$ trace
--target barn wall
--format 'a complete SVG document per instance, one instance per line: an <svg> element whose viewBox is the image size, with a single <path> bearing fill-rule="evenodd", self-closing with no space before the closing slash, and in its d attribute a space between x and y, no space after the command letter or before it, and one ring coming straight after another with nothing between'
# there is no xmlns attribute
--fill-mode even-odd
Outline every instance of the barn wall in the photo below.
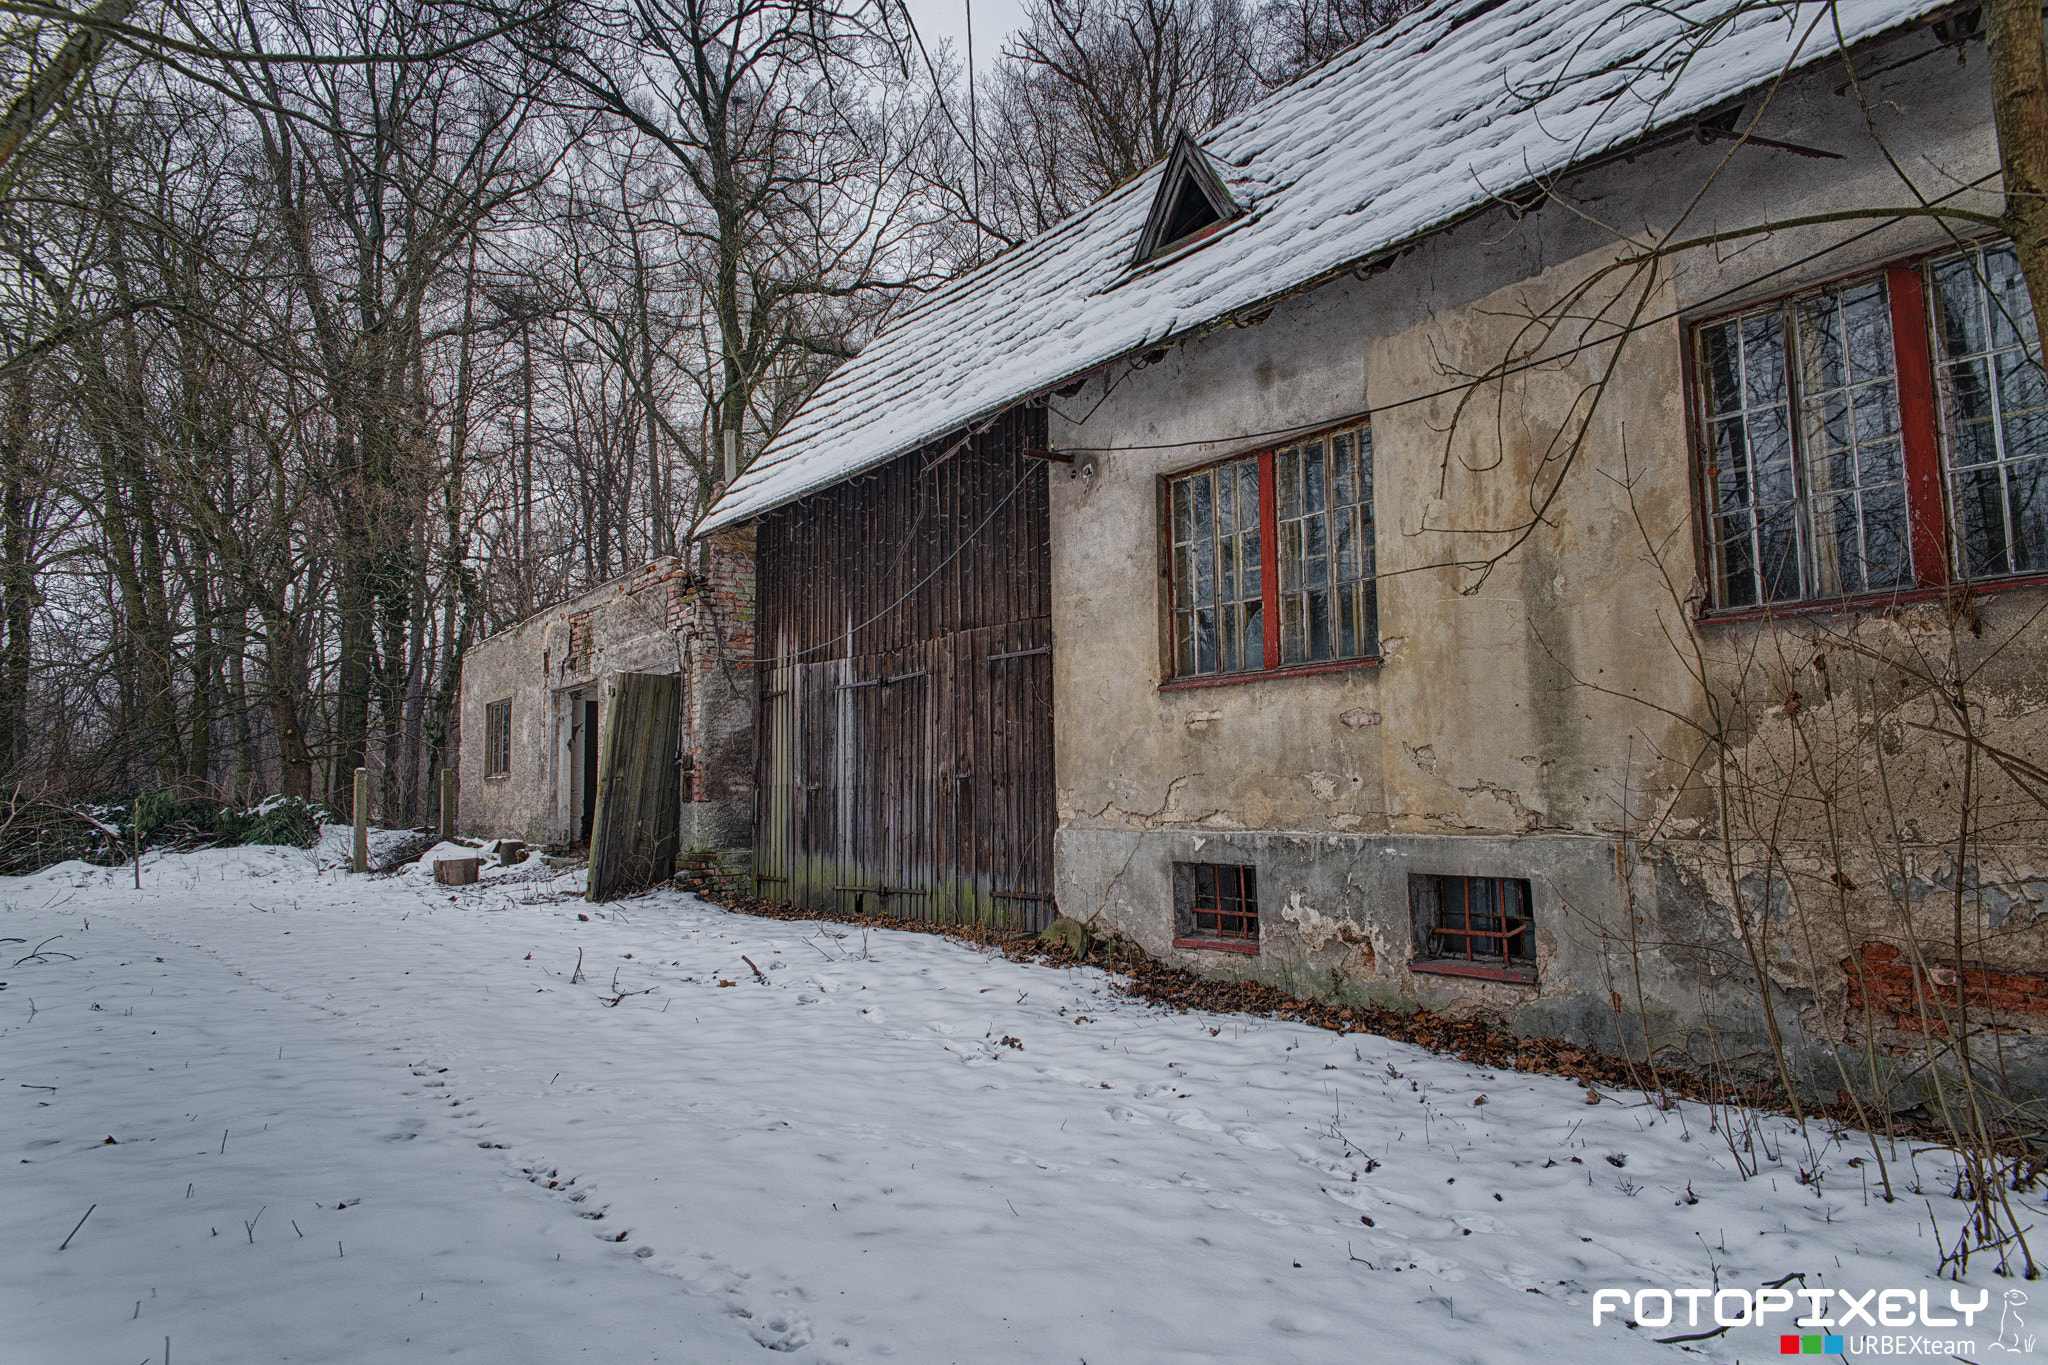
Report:
<svg viewBox="0 0 2048 1365"><path fill-rule="evenodd" d="M1049 920L1051 839L1051 598L1045 465L1024 452L1044 445L1044 413L1027 408L1009 413L972 438L949 438L772 514L759 523L757 549L757 663L761 681L759 802L756 869L762 895L811 906L874 910L938 920L1035 925Z"/></svg>

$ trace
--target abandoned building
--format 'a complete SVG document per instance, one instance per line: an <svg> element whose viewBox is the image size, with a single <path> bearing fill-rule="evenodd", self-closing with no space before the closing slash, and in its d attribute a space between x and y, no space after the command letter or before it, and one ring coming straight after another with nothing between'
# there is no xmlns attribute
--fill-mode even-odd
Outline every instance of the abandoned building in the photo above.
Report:
<svg viewBox="0 0 2048 1365"><path fill-rule="evenodd" d="M751 533L702 538L687 557L666 557L517 623L473 647L464 655L461 681L458 828L467 834L603 852L608 824L619 858L593 860L593 894L665 880L680 855L729 880L743 878L750 857L754 815L753 552Z"/></svg>
<svg viewBox="0 0 2048 1365"><path fill-rule="evenodd" d="M1663 9L1599 0L1512 4L1443 0L1325 64L1086 210L921 301L837 372L712 510L709 527L757 529L761 708L755 861L762 894L808 905L1039 927L1056 912L1205 973L1251 975L1307 995L1472 1013L1609 1048L1796 1070L1800 1086L1833 1095L1845 1056L1894 1057L1990 1028L2020 1091L2041 1093L2048 1034L2048 841L2041 770L2048 586L2048 390L2014 253L1993 230L2002 202L1983 41L1954 7L1902 0L1843 5L1824 43L1778 6L1751 10L1702 49Z"/></svg>

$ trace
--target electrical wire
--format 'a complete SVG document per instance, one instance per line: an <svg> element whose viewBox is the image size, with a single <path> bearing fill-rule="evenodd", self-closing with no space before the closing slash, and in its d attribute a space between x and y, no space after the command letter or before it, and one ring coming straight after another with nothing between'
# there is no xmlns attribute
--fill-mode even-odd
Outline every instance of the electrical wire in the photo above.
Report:
<svg viewBox="0 0 2048 1365"><path fill-rule="evenodd" d="M1041 462L1027 459L1025 468L1018 480L975 529L966 536L949 555L896 599L865 620L835 635L825 643L796 653L756 659L757 666L765 666L797 660L833 647L841 640L847 641L850 659L852 637L892 612L933 579L974 542L1039 468L1047 467Z"/></svg>
<svg viewBox="0 0 2048 1365"><path fill-rule="evenodd" d="M1620 340L1636 332L1658 326L1811 263L1899 224L1912 215L1898 215L1684 308L1676 309L1597 339L1582 342L1564 351L1533 359L1498 373L1351 413L1279 429L1197 441L1111 447L1062 447L1060 454L1102 454L1146 450L1162 450L1259 440L1323 429L1342 422L1450 395L1571 357L1589 349ZM971 533L943 560L896 599L867 619L811 649L755 660L758 667L792 662L834 647L843 639L851 650L852 637L897 609L977 540L979 536L1030 479L1036 467L1027 467L1014 485ZM1993 171L1930 202L1930 207L1975 189L2001 173Z"/></svg>
<svg viewBox="0 0 2048 1365"><path fill-rule="evenodd" d="M1583 341L1563 351L1536 357L1492 374L1352 412L1277 429L1180 442L1097 447L1061 446L1059 454L1102 454L1236 444L1310 432L1379 413L1459 393L1563 360L1697 311L1785 273L1793 271L1886 230L1915 215L1901 214L1699 301L1625 327L1598 338ZM1994 170L1929 202L1930 208L1978 187L2002 173Z"/></svg>

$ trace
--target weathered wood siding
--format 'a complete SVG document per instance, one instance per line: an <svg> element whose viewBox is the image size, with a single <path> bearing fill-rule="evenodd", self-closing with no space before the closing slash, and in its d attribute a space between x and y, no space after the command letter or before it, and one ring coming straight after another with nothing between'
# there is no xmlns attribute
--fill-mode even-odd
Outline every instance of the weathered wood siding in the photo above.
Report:
<svg viewBox="0 0 2048 1365"><path fill-rule="evenodd" d="M767 516L757 542L760 775L755 867L763 895L804 905L1029 928L1051 921L1053 800L1048 466L1023 452L1045 447L1044 411L1017 409L962 446L950 438Z"/></svg>

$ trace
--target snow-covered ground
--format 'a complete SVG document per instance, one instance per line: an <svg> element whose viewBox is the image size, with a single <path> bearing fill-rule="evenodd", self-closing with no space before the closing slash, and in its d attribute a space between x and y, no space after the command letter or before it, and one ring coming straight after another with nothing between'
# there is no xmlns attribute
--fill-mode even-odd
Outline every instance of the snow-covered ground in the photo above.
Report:
<svg viewBox="0 0 2048 1365"><path fill-rule="evenodd" d="M1935 1158L1919 1158L1924 1197L1879 1202L1866 1145L1821 1143L1819 1188L1798 1182L1808 1148L1787 1134L1779 1162L1747 1182L1697 1106L1665 1112L1626 1094L1592 1105L1570 1080L1492 1072L1381 1039L1247 1017L1170 1014L1120 997L1102 972L1020 965L935 936L758 920L667 892L593 910L537 861L452 890L425 872L351 878L332 834L319 852L258 848L147 858L139 893L128 870L68 864L0 886L0 992L0 1361L150 1362L288 1361L746 1361L773 1350L829 1361L1679 1361L1668 1330L1591 1323L1593 1289L1758 1285L1801 1271L1809 1286L1929 1288L1946 1303L1927 1214L1958 1224ZM1693 1345L1695 1360L1776 1358L1784 1316ZM47 960L7 965L47 938Z"/></svg>

